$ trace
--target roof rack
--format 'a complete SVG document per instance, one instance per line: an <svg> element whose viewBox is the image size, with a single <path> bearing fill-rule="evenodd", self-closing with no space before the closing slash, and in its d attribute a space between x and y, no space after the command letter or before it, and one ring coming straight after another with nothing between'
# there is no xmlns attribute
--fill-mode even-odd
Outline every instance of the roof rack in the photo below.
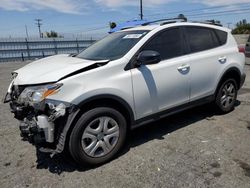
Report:
<svg viewBox="0 0 250 188"><path fill-rule="evenodd" d="M139 26L146 26L150 24L157 23L162 26L163 25L179 22L187 22L187 18L183 15L184 16L179 15L179 17L173 18L169 18L161 19L153 21L148 21L148 22L145 20L140 21L140 23L135 22L137 23L128 24L124 26L120 27L116 27L109 32L110 33L112 33L118 31L127 29L132 28ZM188 21L191 23L198 23L209 24L219 26L223 27L222 26L222 25L219 21L213 20L207 20L205 21ZM131 23L129 22L128 22L126 23Z"/></svg>
<svg viewBox="0 0 250 188"><path fill-rule="evenodd" d="M161 25L170 24L171 23L175 23L179 21L184 22L188 21L187 20L186 18L169 18L165 19L161 19L153 21L147 22L142 24L142 26L144 26L154 23L161 22L163 22L159 24Z"/></svg>
<svg viewBox="0 0 250 188"><path fill-rule="evenodd" d="M192 23L200 23L213 25L218 26L222 26L220 27L224 26L219 22L214 20L206 20L204 21L192 21Z"/></svg>
<svg viewBox="0 0 250 188"><path fill-rule="evenodd" d="M161 22L160 24L161 26L163 25L179 22L187 22L187 18L183 17L185 18L176 17L178 18L171 18L161 19L153 21L147 22L140 25L144 26L149 25L149 24ZM213 25L220 26L222 27L223 25L219 22L215 20L206 20L204 21L191 21L189 22L196 23L200 23Z"/></svg>

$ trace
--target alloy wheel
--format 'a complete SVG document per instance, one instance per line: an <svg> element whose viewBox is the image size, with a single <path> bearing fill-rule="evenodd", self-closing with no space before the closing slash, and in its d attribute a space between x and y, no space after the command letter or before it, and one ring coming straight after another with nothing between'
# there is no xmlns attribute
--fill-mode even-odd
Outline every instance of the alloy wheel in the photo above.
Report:
<svg viewBox="0 0 250 188"><path fill-rule="evenodd" d="M233 83L230 82L226 84L225 85L222 90L222 93L220 101L221 105L225 108L227 108L234 102L236 95L236 89Z"/></svg>

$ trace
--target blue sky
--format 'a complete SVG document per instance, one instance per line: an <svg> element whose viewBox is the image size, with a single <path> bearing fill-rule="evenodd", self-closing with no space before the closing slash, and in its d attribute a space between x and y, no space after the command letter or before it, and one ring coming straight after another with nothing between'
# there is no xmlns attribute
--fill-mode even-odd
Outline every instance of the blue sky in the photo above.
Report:
<svg viewBox="0 0 250 188"><path fill-rule="evenodd" d="M139 0L0 0L0 37L25 37L25 25L27 25L29 36L35 37L38 36L38 28L36 27L34 19L39 18L43 20L42 31L47 31L54 30L68 37L76 36L80 37L101 36L108 32L108 24L111 20L117 23L140 18L139 17ZM235 23L245 17L250 23L250 0L143 0L145 19L157 19L177 16L180 13L182 13L192 20L197 20L216 19L221 21L226 27L229 22L231 27L234 27Z"/></svg>

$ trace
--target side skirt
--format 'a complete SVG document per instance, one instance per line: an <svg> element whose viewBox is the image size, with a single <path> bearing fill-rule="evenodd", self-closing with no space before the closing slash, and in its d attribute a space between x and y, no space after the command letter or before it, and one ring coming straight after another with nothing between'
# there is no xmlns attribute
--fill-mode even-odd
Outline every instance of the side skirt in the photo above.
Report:
<svg viewBox="0 0 250 188"><path fill-rule="evenodd" d="M182 105L165 110L161 112L159 112L155 114L144 117L135 121L131 127L131 129L134 129L146 124L156 121L169 116L186 110L191 108L206 104L211 102L214 101L215 97L214 95L210 95L212 96L205 97Z"/></svg>

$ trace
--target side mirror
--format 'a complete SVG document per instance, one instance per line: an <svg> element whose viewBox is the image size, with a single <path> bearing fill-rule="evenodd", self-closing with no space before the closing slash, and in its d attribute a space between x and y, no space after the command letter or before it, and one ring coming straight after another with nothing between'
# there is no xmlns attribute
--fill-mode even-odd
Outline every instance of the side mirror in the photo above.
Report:
<svg viewBox="0 0 250 188"><path fill-rule="evenodd" d="M136 66L144 65L153 64L159 63L161 60L160 54L159 53L155 51L146 50L141 52L140 53L137 58Z"/></svg>

